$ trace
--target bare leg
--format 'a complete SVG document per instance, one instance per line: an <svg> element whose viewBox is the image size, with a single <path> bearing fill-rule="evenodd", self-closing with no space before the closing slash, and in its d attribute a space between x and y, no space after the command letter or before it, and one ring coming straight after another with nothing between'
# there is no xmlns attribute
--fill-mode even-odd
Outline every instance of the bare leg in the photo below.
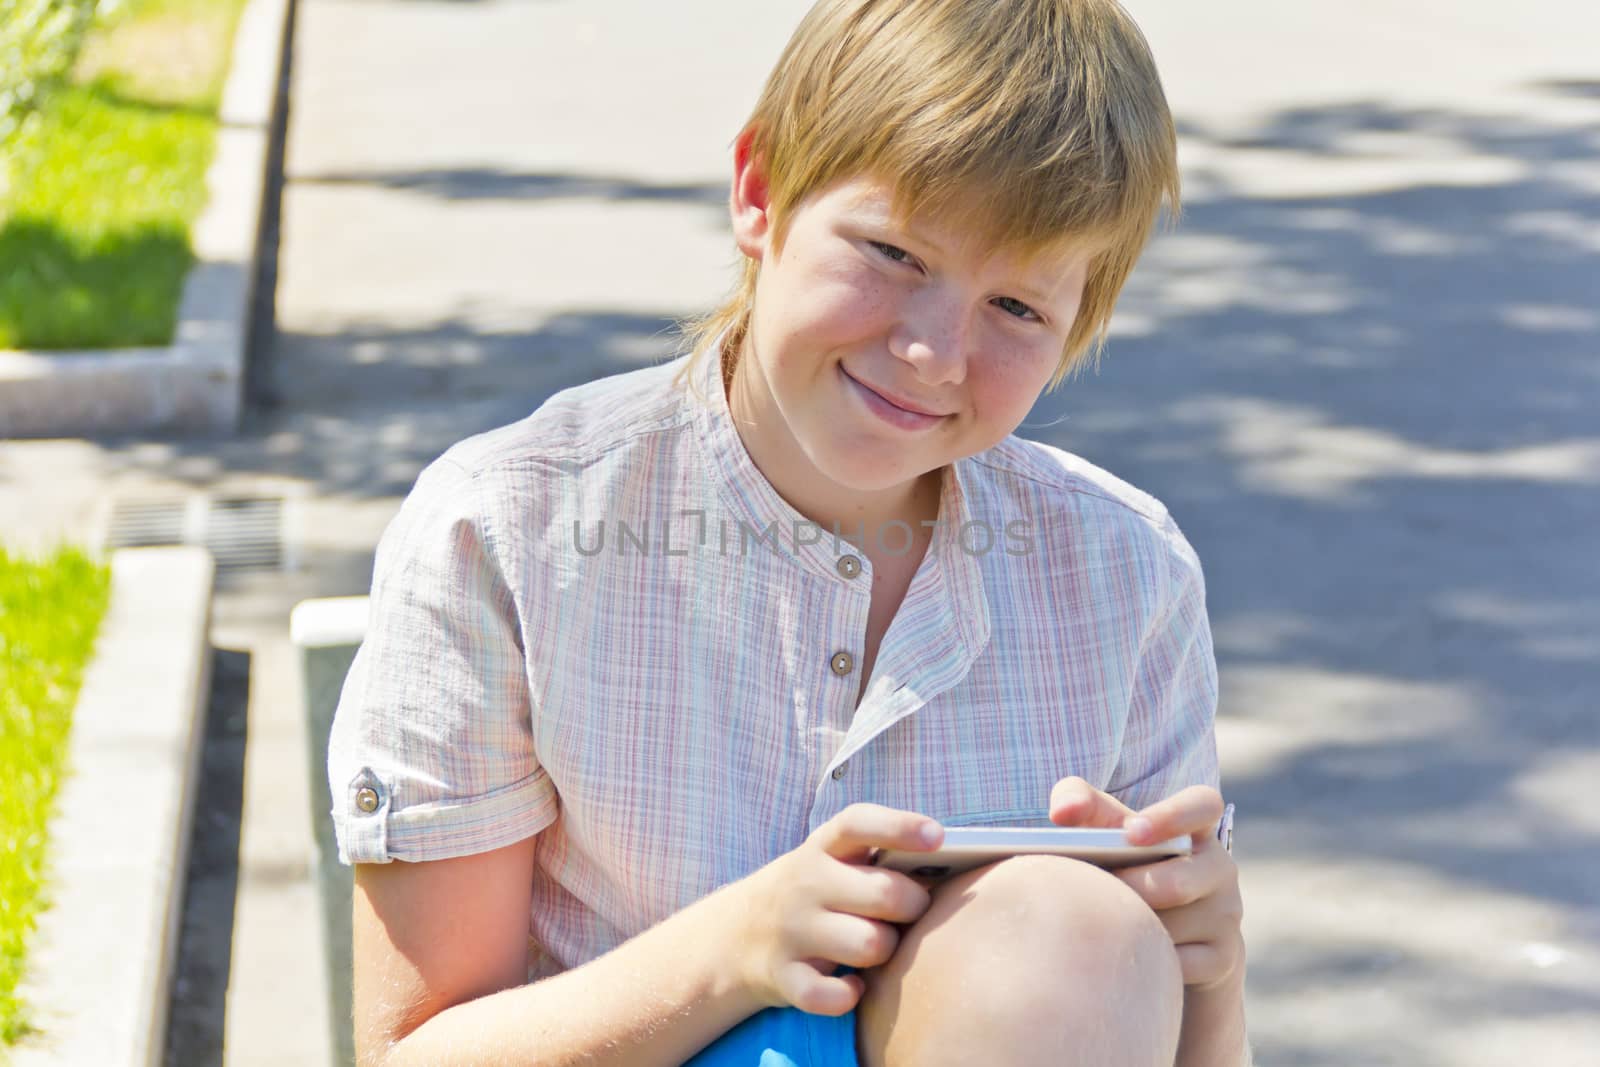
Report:
<svg viewBox="0 0 1600 1067"><path fill-rule="evenodd" d="M932 1067L979 1064L1001 1067L1171 1067L1175 1059L1182 1014L1182 977L1171 941L1156 915L1132 890L1107 873L1082 862L1059 857L1015 857L947 880L934 891L932 904L920 920L905 930L895 955L884 965L861 972L868 986L858 1008L857 1046L862 1067Z"/></svg>

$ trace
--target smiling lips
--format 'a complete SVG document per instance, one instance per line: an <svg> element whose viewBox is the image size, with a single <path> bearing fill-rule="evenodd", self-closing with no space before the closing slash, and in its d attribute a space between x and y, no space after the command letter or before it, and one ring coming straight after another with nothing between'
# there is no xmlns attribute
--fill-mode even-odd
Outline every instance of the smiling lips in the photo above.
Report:
<svg viewBox="0 0 1600 1067"><path fill-rule="evenodd" d="M939 423L945 416L915 405L901 402L856 379L841 367L841 372L850 383L869 409L886 421L900 428L914 430L925 429Z"/></svg>

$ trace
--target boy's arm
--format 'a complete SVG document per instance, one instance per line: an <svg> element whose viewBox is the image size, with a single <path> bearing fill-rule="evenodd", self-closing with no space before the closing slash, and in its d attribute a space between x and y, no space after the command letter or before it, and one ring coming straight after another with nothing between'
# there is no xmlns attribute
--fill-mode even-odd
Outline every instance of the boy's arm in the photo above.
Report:
<svg viewBox="0 0 1600 1067"><path fill-rule="evenodd" d="M1179 585L1164 617L1153 626L1142 648L1128 740L1133 742L1114 773L1110 789L1132 808L1141 808L1197 781L1218 785L1218 763L1214 727L1218 695L1217 669L1206 604L1204 573L1196 553L1169 518L1177 551L1171 559ZM1241 945L1239 970L1217 987L1190 986L1185 988L1184 1011L1177 1067L1249 1067L1251 1059L1245 1020L1243 949Z"/></svg>
<svg viewBox="0 0 1600 1067"><path fill-rule="evenodd" d="M1251 1067L1253 1060L1249 1046L1244 1007L1244 977L1242 970L1221 986L1212 988L1186 987L1179 1051L1175 1067Z"/></svg>
<svg viewBox="0 0 1600 1067"><path fill-rule="evenodd" d="M737 980L736 947L727 941L731 910L741 907L724 886L597 959L561 974L526 985L528 916L534 838L489 853L429 863L359 864L354 912L354 999L357 1057L362 1067L447 1067L474 1064L680 1064L762 1006Z"/></svg>

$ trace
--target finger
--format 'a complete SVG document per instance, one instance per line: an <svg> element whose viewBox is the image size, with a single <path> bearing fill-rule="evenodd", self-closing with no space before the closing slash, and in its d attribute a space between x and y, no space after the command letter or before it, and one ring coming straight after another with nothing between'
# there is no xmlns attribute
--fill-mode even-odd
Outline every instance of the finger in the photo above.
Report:
<svg viewBox="0 0 1600 1067"><path fill-rule="evenodd" d="M1159 912L1184 906L1229 890L1237 894L1237 869L1226 851L1213 850L1202 856L1177 857L1155 863L1123 868L1112 873L1130 887L1153 909Z"/></svg>
<svg viewBox="0 0 1600 1067"><path fill-rule="evenodd" d="M1203 832L1192 833L1192 848L1191 855L1202 856L1214 851L1229 855L1222 842L1217 839L1217 824L1214 824Z"/></svg>
<svg viewBox="0 0 1600 1067"><path fill-rule="evenodd" d="M1240 936L1242 910L1236 898L1230 901L1225 895L1220 894L1187 905L1158 912L1158 916L1174 944L1230 941Z"/></svg>
<svg viewBox="0 0 1600 1067"><path fill-rule="evenodd" d="M1096 788L1086 780L1077 776L1071 776L1058 781L1052 790L1050 800L1050 818L1053 823L1063 826L1119 828L1133 811L1114 797Z"/></svg>
<svg viewBox="0 0 1600 1067"><path fill-rule="evenodd" d="M1212 835L1221 819L1224 805L1220 792L1210 786L1193 786L1146 808L1127 820L1124 829L1133 844L1146 844L1186 835Z"/></svg>
<svg viewBox="0 0 1600 1067"><path fill-rule="evenodd" d="M814 835L821 848L828 854L846 862L861 863L866 861L874 848L890 848L915 851L931 851L943 840L943 828L937 821L920 814L868 803L859 802L849 806L816 829Z"/></svg>
<svg viewBox="0 0 1600 1067"><path fill-rule="evenodd" d="M830 1016L842 1016L856 1007L865 989L864 979L855 974L836 977L823 974L811 963L794 959L780 968L777 977L778 990L788 1003L807 1013Z"/></svg>
<svg viewBox="0 0 1600 1067"><path fill-rule="evenodd" d="M892 924L834 911L819 911L807 922L802 951L808 956L860 969L865 969L882 965L892 957L899 943L901 934L898 928Z"/></svg>
<svg viewBox="0 0 1600 1067"><path fill-rule="evenodd" d="M1185 986L1209 986L1223 982L1232 976L1238 964L1237 957L1229 953L1224 946L1214 942L1179 944L1175 945Z"/></svg>
<svg viewBox="0 0 1600 1067"><path fill-rule="evenodd" d="M929 889L909 875L887 869L862 866L845 866L836 886L831 883L823 904L830 910L898 924L912 923L921 917L932 901Z"/></svg>

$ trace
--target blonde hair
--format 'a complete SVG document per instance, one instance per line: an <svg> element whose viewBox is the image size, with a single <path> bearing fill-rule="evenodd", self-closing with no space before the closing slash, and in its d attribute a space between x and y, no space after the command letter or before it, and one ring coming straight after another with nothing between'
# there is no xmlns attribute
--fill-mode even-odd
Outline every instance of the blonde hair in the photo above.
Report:
<svg viewBox="0 0 1600 1067"><path fill-rule="evenodd" d="M1100 250L1091 261L1079 310L1048 392L1092 357L1097 367L1116 299L1152 234L1163 202L1175 222L1181 209L1176 133L1150 50L1140 30L1116 0L820 0L801 21L773 70L745 128L768 177L774 246L780 249L794 212L807 198L842 180L873 174L892 184L899 218L928 213L1026 256L1049 251L1068 239L1087 241ZM689 359L684 378L725 330L724 369L730 371L750 322L759 265L746 258L738 284L719 308L680 325Z"/></svg>

